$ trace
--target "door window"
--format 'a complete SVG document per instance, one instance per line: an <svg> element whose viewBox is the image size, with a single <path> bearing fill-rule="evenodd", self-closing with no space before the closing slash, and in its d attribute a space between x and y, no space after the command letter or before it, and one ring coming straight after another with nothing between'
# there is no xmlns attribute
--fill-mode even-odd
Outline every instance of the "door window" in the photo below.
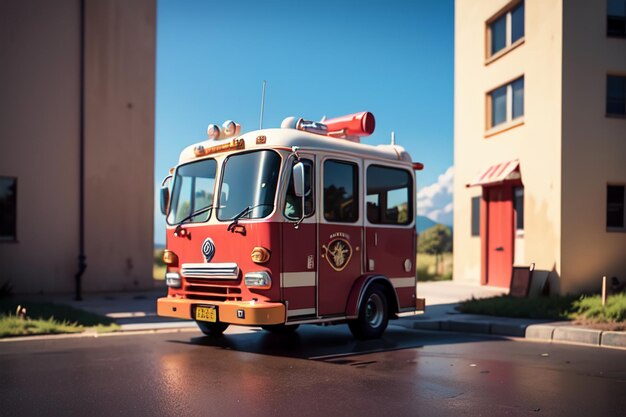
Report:
<svg viewBox="0 0 626 417"><path fill-rule="evenodd" d="M359 205L357 164L333 160L328 160L324 162L324 204L323 202L324 218L328 221L346 223L353 223L357 221L359 216L358 207Z"/></svg>

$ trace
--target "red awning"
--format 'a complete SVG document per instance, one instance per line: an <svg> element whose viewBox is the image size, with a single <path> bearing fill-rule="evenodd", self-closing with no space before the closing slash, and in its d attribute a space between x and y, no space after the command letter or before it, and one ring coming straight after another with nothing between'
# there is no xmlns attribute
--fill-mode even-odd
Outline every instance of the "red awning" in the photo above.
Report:
<svg viewBox="0 0 626 417"><path fill-rule="evenodd" d="M466 185L466 187L492 185L502 183L505 181L510 180L520 179L521 177L519 169L519 160L514 160L494 165L493 165L484 170L470 183Z"/></svg>

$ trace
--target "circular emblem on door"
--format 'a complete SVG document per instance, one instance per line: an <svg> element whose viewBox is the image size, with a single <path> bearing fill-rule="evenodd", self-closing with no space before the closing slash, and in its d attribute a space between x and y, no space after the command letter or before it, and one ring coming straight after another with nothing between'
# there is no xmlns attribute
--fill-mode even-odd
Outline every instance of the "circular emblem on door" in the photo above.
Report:
<svg viewBox="0 0 626 417"><path fill-rule="evenodd" d="M211 238L206 238L203 243L201 248L202 252L203 255L207 263L211 261L212 260L215 253L215 247L214 243Z"/></svg>
<svg viewBox="0 0 626 417"><path fill-rule="evenodd" d="M330 241L327 247L324 244L323 248L326 252L324 256L332 268L337 271L342 271L348 264L352 255L352 248L350 244L346 239L341 238L337 238Z"/></svg>

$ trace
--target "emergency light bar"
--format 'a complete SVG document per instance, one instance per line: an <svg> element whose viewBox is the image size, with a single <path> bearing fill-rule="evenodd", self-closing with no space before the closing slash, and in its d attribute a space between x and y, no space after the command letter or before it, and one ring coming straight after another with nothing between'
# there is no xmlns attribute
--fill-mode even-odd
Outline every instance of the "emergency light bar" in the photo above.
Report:
<svg viewBox="0 0 626 417"><path fill-rule="evenodd" d="M362 112L316 122L304 120L303 118L289 117L283 120L281 124L281 128L288 128L306 131L317 134L356 141L358 142L360 137L371 135L375 129L375 120L374 115L370 112Z"/></svg>

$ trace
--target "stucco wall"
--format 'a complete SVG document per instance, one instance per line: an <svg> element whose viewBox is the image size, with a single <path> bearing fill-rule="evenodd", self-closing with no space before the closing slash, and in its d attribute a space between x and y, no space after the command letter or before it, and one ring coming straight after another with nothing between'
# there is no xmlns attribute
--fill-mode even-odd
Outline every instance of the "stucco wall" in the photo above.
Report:
<svg viewBox="0 0 626 417"><path fill-rule="evenodd" d="M156 5L154 0L89 0L86 9L86 133L88 140L85 153L87 198L85 203L86 215L86 248L88 268L84 278L85 290L126 289L148 288L152 283L154 134L154 111L156 28Z"/></svg>
<svg viewBox="0 0 626 417"><path fill-rule="evenodd" d="M1 0L0 5L0 113L0 175L18 177L17 242L0 242L0 284L10 280L16 293L73 292L79 252L79 214L80 12L80 0L33 0L17 1ZM152 284L154 117L156 1L152 0L86 0L85 111L85 208L87 271L83 278L85 291L118 290L149 288Z"/></svg>
<svg viewBox="0 0 626 417"><path fill-rule="evenodd" d="M4 1L0 2L0 115L0 176L17 177L17 242L0 242L0 284L10 280L15 292L59 292L72 290L78 255L78 195L79 91L79 9L75 0L63 0L52 3L46 0Z"/></svg>
<svg viewBox="0 0 626 417"><path fill-rule="evenodd" d="M562 229L563 288L565 292L600 291L602 275L615 276L626 281L626 232L606 232L606 183L626 184L626 118L606 118L606 73L615 73L626 75L626 40L606 37L606 1L590 2L583 0L569 0L565 2L564 19L563 78L563 210Z"/></svg>
<svg viewBox="0 0 626 417"><path fill-rule="evenodd" d="M535 282L539 285L550 271L556 288L560 274L560 183L561 87L562 10L560 1L525 0L525 42L490 64L485 63L485 21L510 2L501 0L478 2L466 0L457 0L455 4L455 135L454 238L454 281L480 283L481 259L481 238L470 236L471 216L471 197L481 194L481 188L465 188L481 171L492 165L519 158L525 194L524 264L535 263L537 270ZM524 124L485 138L486 94L493 89L522 75L525 77L524 106Z"/></svg>

